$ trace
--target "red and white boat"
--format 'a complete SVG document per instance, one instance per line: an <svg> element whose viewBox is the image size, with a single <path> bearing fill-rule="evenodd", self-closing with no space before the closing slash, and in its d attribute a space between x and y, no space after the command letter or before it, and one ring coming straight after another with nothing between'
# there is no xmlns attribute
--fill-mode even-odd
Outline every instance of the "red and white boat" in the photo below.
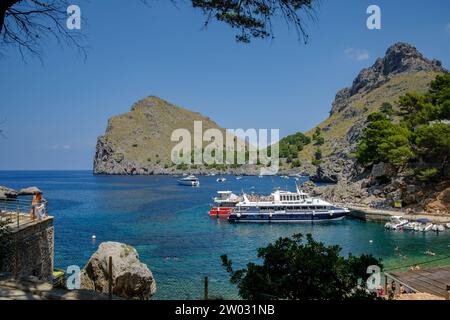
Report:
<svg viewBox="0 0 450 320"><path fill-rule="evenodd" d="M236 206L236 204L242 201L242 197L235 194L230 191L218 191L218 196L213 199L214 203L209 212L210 217L221 217L226 218L230 215L232 211Z"/></svg>

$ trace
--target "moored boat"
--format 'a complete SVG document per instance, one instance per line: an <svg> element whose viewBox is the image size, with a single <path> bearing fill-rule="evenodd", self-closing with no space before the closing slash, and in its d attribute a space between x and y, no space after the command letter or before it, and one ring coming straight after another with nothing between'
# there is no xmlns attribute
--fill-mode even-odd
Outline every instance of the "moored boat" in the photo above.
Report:
<svg viewBox="0 0 450 320"><path fill-rule="evenodd" d="M388 229L396 230L403 229L404 226L408 224L409 221L405 219L404 219L400 216L391 216L389 222L388 221L385 225L385 228Z"/></svg>
<svg viewBox="0 0 450 320"><path fill-rule="evenodd" d="M406 224L402 227L406 230L413 230L420 225L418 222L410 222Z"/></svg>
<svg viewBox="0 0 450 320"><path fill-rule="evenodd" d="M436 232L441 232L445 231L445 227L442 225L438 224L434 224L432 227L432 230Z"/></svg>
<svg viewBox="0 0 450 320"><path fill-rule="evenodd" d="M196 187L200 185L199 179L193 175L188 175L190 176L187 176L178 180L178 184L186 186L194 186Z"/></svg>
<svg viewBox="0 0 450 320"><path fill-rule="evenodd" d="M222 177L219 178L215 180L218 181L216 182L222 183L226 181L226 178Z"/></svg>
<svg viewBox="0 0 450 320"><path fill-rule="evenodd" d="M423 228L422 232L423 230L423 232L427 232L431 230L432 230L433 224L431 223L427 223Z"/></svg>
<svg viewBox="0 0 450 320"><path fill-rule="evenodd" d="M308 222L328 220L338 220L344 218L350 211L346 208L339 207L320 199L310 197L308 194L301 191L297 188L297 192L291 192L278 190L272 193L268 196L243 195L243 200L236 204L229 217L229 222L237 223L250 222L266 223L283 222Z"/></svg>
<svg viewBox="0 0 450 320"><path fill-rule="evenodd" d="M228 217L231 213L231 212L235 207L237 203L241 201L241 197L238 196L230 191L218 191L218 196L213 199L215 205L212 206L209 212L209 215L215 217Z"/></svg>

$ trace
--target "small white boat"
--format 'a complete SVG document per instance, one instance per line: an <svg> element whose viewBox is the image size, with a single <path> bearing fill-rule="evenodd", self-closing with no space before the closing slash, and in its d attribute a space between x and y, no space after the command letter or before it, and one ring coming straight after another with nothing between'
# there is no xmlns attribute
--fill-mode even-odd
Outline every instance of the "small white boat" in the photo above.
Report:
<svg viewBox="0 0 450 320"><path fill-rule="evenodd" d="M192 186L196 187L200 185L198 178L193 175L189 175L189 176L179 179L178 182L181 185L188 186Z"/></svg>
<svg viewBox="0 0 450 320"><path fill-rule="evenodd" d="M436 253L431 251L432 250L426 250L428 251L424 252L425 255L432 256L436 256Z"/></svg>
<svg viewBox="0 0 450 320"><path fill-rule="evenodd" d="M405 224L403 228L406 230L413 230L420 225L418 224L420 223L414 222L410 222L406 224L406 226Z"/></svg>
<svg viewBox="0 0 450 320"><path fill-rule="evenodd" d="M286 175L280 177L283 179L289 179L289 176L284 176Z"/></svg>
<svg viewBox="0 0 450 320"><path fill-rule="evenodd" d="M428 223L424 226L423 231L423 232L427 232L431 230L432 230L433 225L432 223Z"/></svg>
<svg viewBox="0 0 450 320"><path fill-rule="evenodd" d="M384 225L386 229L397 230L401 229L404 225L408 224L409 221L405 219L404 219L400 216L392 216L391 218L390 216L390 221Z"/></svg>
<svg viewBox="0 0 450 320"><path fill-rule="evenodd" d="M241 180L242 178L242 176L238 176L237 175L236 180Z"/></svg>
<svg viewBox="0 0 450 320"><path fill-rule="evenodd" d="M439 232L445 231L445 227L443 225L435 224L432 227L432 231Z"/></svg>
<svg viewBox="0 0 450 320"><path fill-rule="evenodd" d="M446 223L446 228L450 229L450 223Z"/></svg>
<svg viewBox="0 0 450 320"><path fill-rule="evenodd" d="M258 178L263 178L263 176L261 175L259 175Z"/></svg>
<svg viewBox="0 0 450 320"><path fill-rule="evenodd" d="M219 177L216 181L220 183L222 183L226 181L226 178L222 177L220 179Z"/></svg>

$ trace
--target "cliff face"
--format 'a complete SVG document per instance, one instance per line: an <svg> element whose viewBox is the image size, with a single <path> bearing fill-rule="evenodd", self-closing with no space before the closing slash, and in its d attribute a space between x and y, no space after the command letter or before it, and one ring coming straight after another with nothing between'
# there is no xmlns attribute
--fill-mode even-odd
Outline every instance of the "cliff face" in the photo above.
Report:
<svg viewBox="0 0 450 320"><path fill-rule="evenodd" d="M389 103L395 107L399 97L409 92L424 93L428 90L429 84L437 75L446 71L439 61L426 59L414 46L403 43L397 43L390 47L383 58L378 58L372 66L361 71L354 80L351 87L345 88L338 92L331 108L330 117L318 125L321 129L325 142L321 147L323 162L319 168L316 177L318 181L323 180L329 182L347 179L355 173L355 162L353 156L366 123L367 116L371 113L379 111L383 103ZM310 144L304 148L300 155L301 162L310 162L314 157L317 146ZM305 134L313 136L314 128Z"/></svg>
<svg viewBox="0 0 450 320"><path fill-rule="evenodd" d="M322 163L316 168L316 174L312 176L312 180L323 182L334 182L338 184L324 188L318 188L313 192L333 202L339 202L349 204L368 205L376 207L391 208L392 202L401 199L404 205L409 206L414 209L425 210L432 212L448 212L450 207L448 198L449 182L443 182L439 185L422 187L418 185L416 181L406 173L393 171L389 165L382 163L373 166L373 168L364 169L357 163L354 155L367 122L367 116L371 113L379 111L384 103L389 103L396 111L398 98L410 92L422 94L428 91L430 82L439 74L447 72L438 60L430 60L426 58L412 46L404 43L397 43L388 49L385 56L376 60L372 67L362 70L354 80L352 86L338 92L332 106L329 118L319 124L325 143L320 146L323 156ZM300 155L304 162L312 161L317 145L307 145ZM313 136L314 129L306 134Z"/></svg>
<svg viewBox="0 0 450 320"><path fill-rule="evenodd" d="M445 70L442 66L440 61L434 60L429 60L422 55L416 48L406 43L396 43L388 49L383 58L378 58L374 64L369 68L363 69L354 80L352 86L341 90L337 94L330 113L332 115L342 111L351 103L350 99L356 95L366 93L379 87L388 82L395 76L400 74L422 72L444 72Z"/></svg>
<svg viewBox="0 0 450 320"><path fill-rule="evenodd" d="M211 128L215 128L225 132L225 130L205 116L171 104L157 97L150 96L134 104L129 112L110 118L107 125L106 133L98 138L94 163L94 173L99 174L156 174L175 173L171 160L171 151L176 142L171 142L171 135L174 130L181 128L187 129L193 137L193 131L194 121L202 121L203 131Z"/></svg>

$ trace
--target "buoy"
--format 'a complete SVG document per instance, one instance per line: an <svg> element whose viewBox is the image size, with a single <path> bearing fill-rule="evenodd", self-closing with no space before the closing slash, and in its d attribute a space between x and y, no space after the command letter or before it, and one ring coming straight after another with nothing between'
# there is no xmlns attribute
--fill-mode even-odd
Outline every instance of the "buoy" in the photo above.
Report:
<svg viewBox="0 0 450 320"><path fill-rule="evenodd" d="M96 239L96 235L92 235L91 239L92 237L92 240L94 240Z"/></svg>

